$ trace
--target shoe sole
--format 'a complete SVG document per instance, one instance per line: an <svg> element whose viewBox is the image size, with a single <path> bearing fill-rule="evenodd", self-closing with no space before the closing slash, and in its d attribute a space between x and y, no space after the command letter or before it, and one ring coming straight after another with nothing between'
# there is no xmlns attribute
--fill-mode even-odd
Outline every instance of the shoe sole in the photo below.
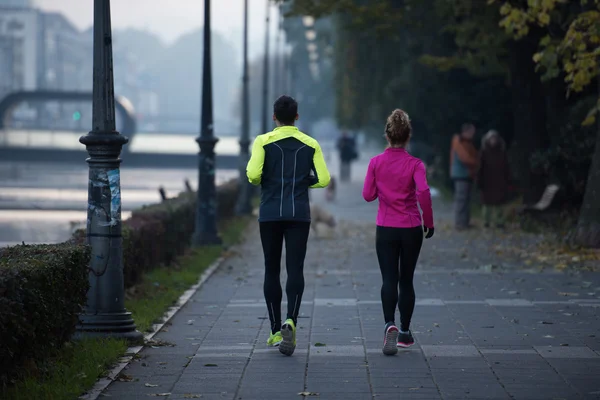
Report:
<svg viewBox="0 0 600 400"><path fill-rule="evenodd" d="M402 343L398 342L397 345L398 348L408 348L412 346L413 344L414 346L414 342L410 343Z"/></svg>
<svg viewBox="0 0 600 400"><path fill-rule="evenodd" d="M386 333L386 339L383 348L383 354L388 355L394 355L398 353L397 340L400 332L396 329L389 329Z"/></svg>
<svg viewBox="0 0 600 400"><path fill-rule="evenodd" d="M284 325L281 330L281 332L283 339L278 346L281 353L287 356L291 356L294 353L296 345L294 343L294 334L293 329L288 326L289 325Z"/></svg>

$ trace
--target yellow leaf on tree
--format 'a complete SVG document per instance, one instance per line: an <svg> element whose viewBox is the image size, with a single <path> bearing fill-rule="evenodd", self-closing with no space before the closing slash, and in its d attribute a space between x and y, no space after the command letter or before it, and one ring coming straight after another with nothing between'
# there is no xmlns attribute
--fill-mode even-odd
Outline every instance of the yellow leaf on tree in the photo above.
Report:
<svg viewBox="0 0 600 400"><path fill-rule="evenodd" d="M544 26L548 25L550 22L550 15L546 13L543 13L538 15L538 20L541 25Z"/></svg>

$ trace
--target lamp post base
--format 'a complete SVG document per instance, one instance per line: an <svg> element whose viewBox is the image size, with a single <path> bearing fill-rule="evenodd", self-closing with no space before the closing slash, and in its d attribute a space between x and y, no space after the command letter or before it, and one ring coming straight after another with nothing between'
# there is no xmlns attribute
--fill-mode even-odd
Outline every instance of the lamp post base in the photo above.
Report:
<svg viewBox="0 0 600 400"><path fill-rule="evenodd" d="M93 314L79 314L80 322L77 326L74 336L75 340L86 338L111 338L126 339L129 343L136 344L142 344L144 337L142 333L136 330L136 326L130 312L123 312L119 313Z"/></svg>

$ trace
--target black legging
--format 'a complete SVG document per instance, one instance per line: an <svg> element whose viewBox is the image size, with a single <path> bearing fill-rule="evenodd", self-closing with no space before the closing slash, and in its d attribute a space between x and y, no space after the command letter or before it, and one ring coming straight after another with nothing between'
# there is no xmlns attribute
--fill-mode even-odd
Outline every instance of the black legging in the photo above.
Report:
<svg viewBox="0 0 600 400"><path fill-rule="evenodd" d="M381 292L381 296L385 322L395 322L395 309L397 304L399 309L401 318L401 329L406 332L409 328L415 304L415 294L413 284L413 277L423 240L423 230L421 226L410 228L394 228L377 226L376 235L376 250L383 281ZM398 296L398 288L400 293Z"/></svg>
<svg viewBox="0 0 600 400"><path fill-rule="evenodd" d="M286 255L286 268L288 277L286 285L286 292L288 303L287 318L291 318L296 324L304 288L304 278L303 271L308 239L310 228L310 222L291 221L260 222L260 233L265 262L264 294L268 309L272 333L279 331L281 327L281 312L282 290L280 282L281 259L283 242L285 237Z"/></svg>

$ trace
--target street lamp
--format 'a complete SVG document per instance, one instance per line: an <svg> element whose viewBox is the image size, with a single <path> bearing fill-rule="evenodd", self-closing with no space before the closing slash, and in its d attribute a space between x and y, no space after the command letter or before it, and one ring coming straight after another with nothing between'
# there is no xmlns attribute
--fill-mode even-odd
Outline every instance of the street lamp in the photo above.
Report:
<svg viewBox="0 0 600 400"><path fill-rule="evenodd" d="M249 215L252 211L251 199L253 190L246 176L246 168L249 158L249 148L250 144L249 129L249 87L248 64L248 0L244 0L244 25L243 48L243 73L242 78L243 82L242 97L242 129L240 141L239 174L239 180L240 190L236 210L239 215Z"/></svg>
<svg viewBox="0 0 600 400"><path fill-rule="evenodd" d="M261 117L262 125L262 134L267 133L268 131L268 110L269 92L269 57L270 25L270 0L266 0L266 24L265 45L265 49L263 71L263 100Z"/></svg>
<svg viewBox="0 0 600 400"><path fill-rule="evenodd" d="M89 174L86 236L92 255L88 269L90 287L87 294L87 305L77 327L76 338L93 336L124 338L134 342L140 342L143 336L136 328L130 312L126 311L124 303L123 250L122 242L120 180L120 154L123 146L129 140L116 131L115 114L110 5L110 0L94 0L93 105L93 130L78 140L84 144L88 153Z"/></svg>
<svg viewBox="0 0 600 400"><path fill-rule="evenodd" d="M216 195L215 174L216 170L214 149L218 139L214 137L212 82L211 53L210 0L205 0L204 7L204 33L202 99L201 134L196 140L200 148L199 159L199 171L195 230L192 240L193 246L214 245L222 244L222 241L217 232L216 221L217 206L216 201Z"/></svg>
<svg viewBox="0 0 600 400"><path fill-rule="evenodd" d="M278 14L277 17L276 30L275 47L274 58L273 62L274 66L273 87L274 97L277 97L282 94L280 86L281 64L281 51L280 53L281 33L280 24L281 18L281 14Z"/></svg>

